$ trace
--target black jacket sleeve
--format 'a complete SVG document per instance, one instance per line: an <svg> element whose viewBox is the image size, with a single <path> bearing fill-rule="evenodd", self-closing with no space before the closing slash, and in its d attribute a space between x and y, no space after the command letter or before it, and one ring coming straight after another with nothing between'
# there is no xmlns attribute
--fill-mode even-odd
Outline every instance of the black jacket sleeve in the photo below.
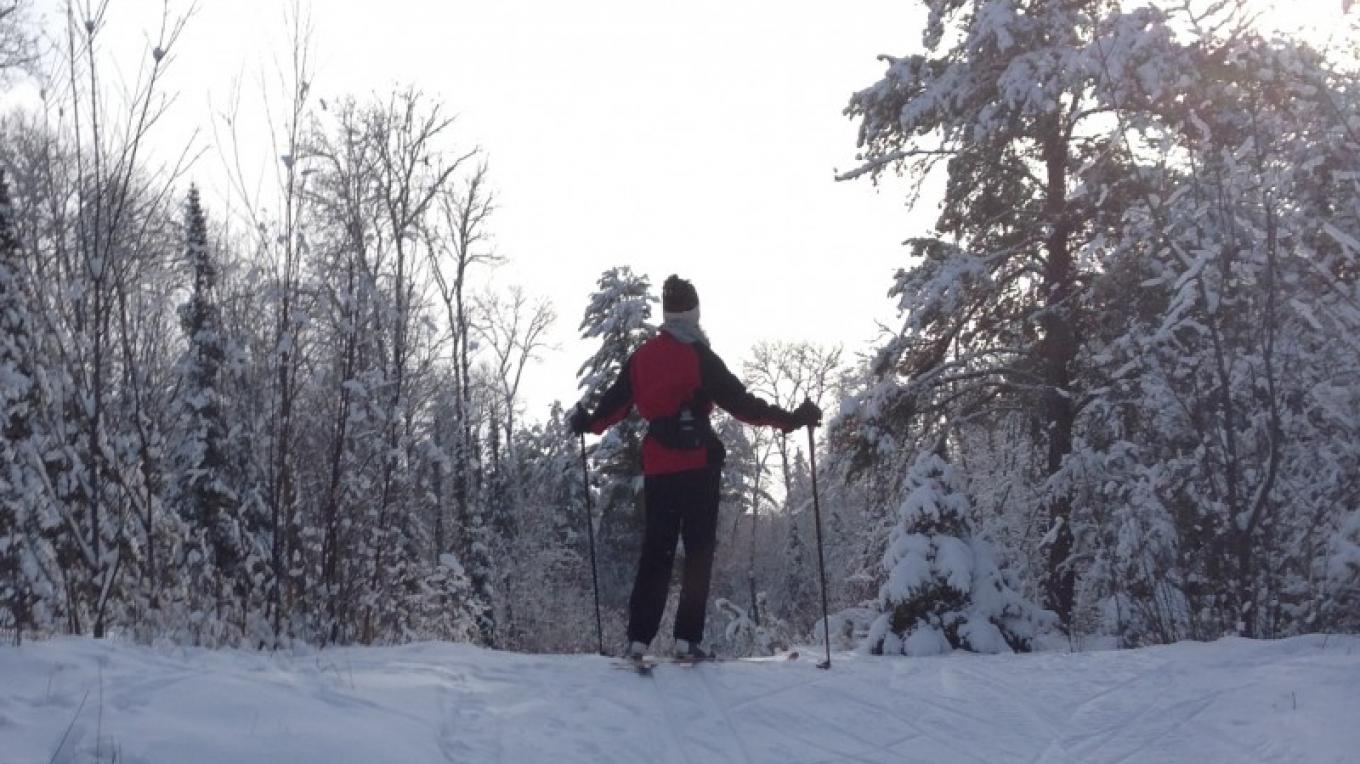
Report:
<svg viewBox="0 0 1360 764"><path fill-rule="evenodd" d="M588 420L587 429L595 434L599 434L612 425L623 419L628 413L633 403L633 392L631 384L631 367L632 361L631 356L625 363L613 384L605 391L594 412Z"/></svg>
<svg viewBox="0 0 1360 764"><path fill-rule="evenodd" d="M729 371L721 359L710 348L696 342L694 346L699 355L702 387L714 402L733 416L747 424L772 426L787 432L794 430L798 426L792 413L768 402L749 392L739 379Z"/></svg>

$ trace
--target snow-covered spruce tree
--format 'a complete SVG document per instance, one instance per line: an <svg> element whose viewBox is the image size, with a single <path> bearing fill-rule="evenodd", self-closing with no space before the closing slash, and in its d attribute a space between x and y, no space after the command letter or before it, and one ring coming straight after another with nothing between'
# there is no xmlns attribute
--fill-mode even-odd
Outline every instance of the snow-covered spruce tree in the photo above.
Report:
<svg viewBox="0 0 1360 764"><path fill-rule="evenodd" d="M888 576L878 596L881 614L872 627L865 647L875 654L933 655L956 649L987 653L1029 650L1034 638L1053 623L1053 617L1017 594L998 568L989 546L971 535L968 525L969 499L962 490L954 467L932 451L917 457L907 476L898 524L892 531L882 564Z"/></svg>
<svg viewBox="0 0 1360 764"><path fill-rule="evenodd" d="M239 501L227 478L226 442L228 435L224 397L221 392L220 371L225 358L225 339L216 298L217 269L197 188L190 188L184 210L185 261L193 276L192 291L178 313L187 344L180 366L180 436L174 450L178 512L189 528L190 539L183 547L190 594L198 600L195 609L214 617L220 627L241 620L240 605L247 586L243 569L247 554L239 519ZM199 636L212 641L225 636L204 634Z"/></svg>
<svg viewBox="0 0 1360 764"><path fill-rule="evenodd" d="M641 443L646 427L645 421L632 412L628 418L612 427L591 452L591 477L599 492L596 504L602 588L610 593L609 600L621 603L629 584L637 533L642 521L641 460ZM615 379L632 353L656 331L650 323L654 298L648 277L634 273L627 265L607 270L598 278L596 291L590 297L579 330L583 339L599 341L598 350L579 368L578 377L584 405L593 410L603 392Z"/></svg>
<svg viewBox="0 0 1360 764"><path fill-rule="evenodd" d="M1128 162L1122 145L1098 125L1110 109L1094 96L1102 77L1090 54L1119 10L1114 0L1016 0L922 0L928 14L922 54L883 58L889 66L882 80L854 95L845 113L860 121L858 166L839 176L846 179L897 171L913 178L915 199L930 172L942 164L948 183L934 234L909 240L915 265L898 273L893 291L904 315L902 330L879 353L873 369L890 384L874 386L858 415L874 419L860 427L871 459L884 455L876 437L904 440L908 431L933 433L937 426L987 409L1033 412L1031 462L1044 478L1058 474L1072 449L1078 405L1087 385L1079 367L1087 274L1099 261L1095 242L1128 202L1118 168ZM1044 576L1046 602L1067 624L1074 608L1076 577L1072 565L1071 494L1056 482L1031 492L1051 531ZM1117 38L1119 55L1144 63L1157 52L1138 47L1144 38ZM1105 178L1100 195L1074 193L1091 178Z"/></svg>
<svg viewBox="0 0 1360 764"><path fill-rule="evenodd" d="M42 522L56 559L51 567L51 595L41 603L47 613L46 630L75 632L81 624L75 599L86 558L81 555L82 534L78 532L86 503L83 479L82 441L79 430L82 413L71 376L73 363L63 362L60 355L42 351L66 335L67 312L53 314L52 308L79 302L59 299L75 281L70 270L60 270L43 280L10 280L12 287L29 290L22 300L27 320L27 341L35 353L32 359L44 362L35 379L40 403L29 410L42 467L41 479L48 500L40 512L52 520ZM5 124L0 159L6 169L9 200L7 215L19 250L10 252L11 279L49 264L40 260L46 252L58 252L67 232L52 211L61 208L51 200L74 191L66 182L68 158L57 135L28 120L16 119ZM47 311L52 321L36 322L37 311ZM6 339L16 340L22 335L7 332ZM27 268L17 268L28 257Z"/></svg>
<svg viewBox="0 0 1360 764"><path fill-rule="evenodd" d="M41 465L36 440L40 401L37 382L28 301L22 289L20 250L5 172L0 167L0 623L13 630L16 643L26 629L36 629L43 620L40 607L56 593L52 589L54 557L47 537L54 522L43 522L46 492L41 483Z"/></svg>

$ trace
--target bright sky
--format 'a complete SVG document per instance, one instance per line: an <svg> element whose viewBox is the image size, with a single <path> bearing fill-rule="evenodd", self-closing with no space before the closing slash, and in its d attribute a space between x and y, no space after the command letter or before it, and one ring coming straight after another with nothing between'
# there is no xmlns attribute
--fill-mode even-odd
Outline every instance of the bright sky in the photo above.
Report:
<svg viewBox="0 0 1360 764"><path fill-rule="evenodd" d="M499 252L511 261L494 275L498 287L521 283L529 294L551 297L559 316L552 339L560 347L530 371L525 383L531 418L539 418L552 399L576 400L575 371L593 348L575 339L586 300L602 270L625 263L659 283L673 271L695 282L714 347L735 369L749 346L761 339L807 339L859 348L876 333L874 320L894 314L885 293L902 254L899 243L913 232L900 193L876 192L868 183L835 183L832 172L853 162L856 126L840 114L852 91L872 83L882 70L875 54L904 48L919 38L911 4L895 1L783 4L705 0L666 5L628 0L581 2L386 0L380 3L316 0L313 11L317 73L314 89L322 97L386 91L394 84L413 83L460 113L460 135L486 149L501 207L492 226ZM162 137L172 144L201 127L200 146L211 145L210 100L220 110L234 77L244 75L246 102L262 68L284 52L282 0L203 0L179 46L168 86L181 94ZM159 18L160 0L112 0L108 39L140 43ZM215 149L207 151L191 176L207 187L222 173ZM41 8L62 8L58 0L39 0Z"/></svg>
<svg viewBox="0 0 1360 764"><path fill-rule="evenodd" d="M575 371L591 348L575 339L585 300L601 270L626 263L658 284L672 271L695 281L715 349L735 368L750 345L761 339L806 339L860 350L894 310L885 295L894 269L905 263L899 242L928 228L934 209L909 213L897 188L833 182L833 170L853 164L855 126L840 114L851 92L874 82L882 71L876 54L906 52L920 43L918 5L902 0L773 3L750 0L695 0L667 4L635 0L439 0L314 0L315 92L323 97L388 91L393 84L414 84L460 113L460 136L486 149L501 207L492 225L499 252L511 261L494 275L497 287L518 284L553 301L560 317L551 338L559 346L530 372L525 386L532 419L553 399L576 400ZM285 53L283 0L200 0L167 83L181 98L157 140L178 147L198 127L204 155L191 176L210 189L222 173L212 139L210 103L220 110L234 79L243 78L246 102L258 101L255 83ZM158 22L162 0L111 0L110 42L141 43ZM1273 19L1324 23L1339 16L1341 0L1295 0ZM35 0L41 12L65 7L61 0ZM172 10L189 6L187 0L169 0Z"/></svg>

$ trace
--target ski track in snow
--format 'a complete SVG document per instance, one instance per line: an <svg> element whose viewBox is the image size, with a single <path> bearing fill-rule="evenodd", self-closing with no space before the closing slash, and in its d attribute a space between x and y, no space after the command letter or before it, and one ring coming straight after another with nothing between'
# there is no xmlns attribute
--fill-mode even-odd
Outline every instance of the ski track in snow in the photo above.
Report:
<svg viewBox="0 0 1360 764"><path fill-rule="evenodd" d="M915 659L839 654L831 671L819 671L811 660L657 666L650 676L636 676L597 656L533 656L432 643L386 648L350 648L282 654L146 647L73 638L0 649L0 764L119 762L127 764L246 762L355 762L757 764L875 764L882 762L1024 762L1031 764L1132 764L1162 762L1324 763L1360 761L1360 637L1311 636L1271 642L1234 639L1123 651L998 656L956 655Z"/></svg>

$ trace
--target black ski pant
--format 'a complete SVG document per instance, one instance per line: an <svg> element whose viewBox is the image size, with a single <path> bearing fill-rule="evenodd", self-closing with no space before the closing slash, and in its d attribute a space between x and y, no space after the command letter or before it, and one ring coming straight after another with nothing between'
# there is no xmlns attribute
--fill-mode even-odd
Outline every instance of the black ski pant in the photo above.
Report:
<svg viewBox="0 0 1360 764"><path fill-rule="evenodd" d="M684 539L685 559L680 597L674 625L674 637L696 643L702 642L714 554L720 486L720 467L707 468L646 477L644 482L645 528L640 558L630 602L629 640L649 644L656 635L666 604L677 540Z"/></svg>

